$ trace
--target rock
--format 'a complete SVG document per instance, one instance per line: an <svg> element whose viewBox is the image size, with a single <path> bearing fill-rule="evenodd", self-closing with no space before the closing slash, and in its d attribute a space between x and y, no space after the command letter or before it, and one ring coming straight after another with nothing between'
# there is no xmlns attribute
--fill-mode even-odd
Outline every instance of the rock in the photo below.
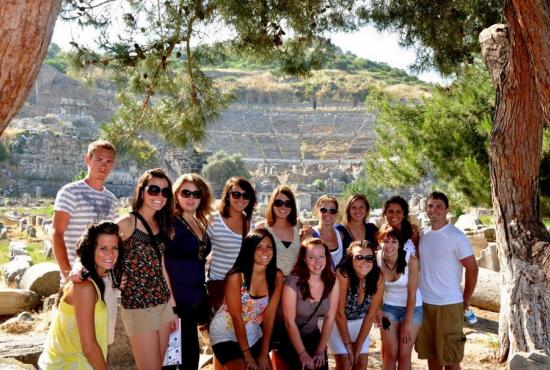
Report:
<svg viewBox="0 0 550 370"><path fill-rule="evenodd" d="M23 218L19 220L19 227L21 231L24 231L27 225L27 219L25 218Z"/></svg>
<svg viewBox="0 0 550 370"><path fill-rule="evenodd" d="M36 224L36 220L37 218L35 214L31 214L29 217L30 225L35 226Z"/></svg>
<svg viewBox="0 0 550 370"><path fill-rule="evenodd" d="M5 227L1 227L0 230L0 240L4 240L8 238L7 237L8 229Z"/></svg>
<svg viewBox="0 0 550 370"><path fill-rule="evenodd" d="M43 351L46 338L46 334L40 333L34 333L31 335L4 335L0 336L0 358L4 358L8 357L13 358L23 363L32 365L37 367L37 362L40 355Z"/></svg>
<svg viewBox="0 0 550 370"><path fill-rule="evenodd" d="M136 367L134 357L128 337L122 321L120 313L118 313L115 329L115 339L113 344L109 345L108 350L107 367L110 369L115 367L121 369L135 369Z"/></svg>
<svg viewBox="0 0 550 370"><path fill-rule="evenodd" d="M477 231L468 231L467 230L466 235L472 246L473 251L475 256L478 257L480 256L482 251L488 247L488 243L483 232Z"/></svg>
<svg viewBox="0 0 550 370"><path fill-rule="evenodd" d="M35 292L28 290L8 288L0 288L0 315L13 315L25 311L31 311L36 307L40 300L39 296Z"/></svg>
<svg viewBox="0 0 550 370"><path fill-rule="evenodd" d="M479 268L477 284L472 297L470 305L494 312L500 312L500 302L501 278L500 273L483 268ZM462 288L464 283L462 282Z"/></svg>
<svg viewBox="0 0 550 370"><path fill-rule="evenodd" d="M30 237L35 238L36 236L36 231L35 227L31 226L28 226L26 230L26 232Z"/></svg>
<svg viewBox="0 0 550 370"><path fill-rule="evenodd" d="M9 259L10 261L14 259L16 255L28 255L28 253L26 249L27 247L26 241L12 240L9 244L8 248L9 254Z"/></svg>
<svg viewBox="0 0 550 370"><path fill-rule="evenodd" d="M479 219L475 216L471 214L462 214L458 219L454 225L458 228L463 231L470 230L477 230L478 228L479 222L480 224Z"/></svg>
<svg viewBox="0 0 550 370"><path fill-rule="evenodd" d="M44 256L51 258L53 255L53 246L51 240L47 239L43 240L43 248L42 248Z"/></svg>
<svg viewBox="0 0 550 370"><path fill-rule="evenodd" d="M50 311L57 303L59 297L59 293L55 293L43 299L43 303L42 310L45 311Z"/></svg>
<svg viewBox="0 0 550 370"><path fill-rule="evenodd" d="M509 360L508 364L507 369L512 370L546 370L550 368L550 358L549 354L541 350L530 352L518 352L513 355Z"/></svg>
<svg viewBox="0 0 550 370"><path fill-rule="evenodd" d="M458 218L455 216L451 214L447 214L447 221L448 223L453 225L457 222Z"/></svg>
<svg viewBox="0 0 550 370"><path fill-rule="evenodd" d="M501 271L500 270L500 265L498 255L497 243L489 243L488 247L481 251L480 257L477 260L478 266L497 272Z"/></svg>
<svg viewBox="0 0 550 370"><path fill-rule="evenodd" d="M3 265L2 264L2 269L6 284L9 286L17 286L25 272L31 265L30 256L18 255L15 259Z"/></svg>
<svg viewBox="0 0 550 370"><path fill-rule="evenodd" d="M491 226L483 228L479 231L482 231L485 237L485 238L489 243L496 242L496 230L494 226Z"/></svg>
<svg viewBox="0 0 550 370"><path fill-rule="evenodd" d="M32 266L25 272L20 282L20 288L32 290L42 297L48 296L59 291L60 287L60 279L61 277L59 268L55 263L47 262L43 262Z"/></svg>
<svg viewBox="0 0 550 370"><path fill-rule="evenodd" d="M42 226L44 222L44 218L41 216L36 216L36 226L42 227L40 226Z"/></svg>
<svg viewBox="0 0 550 370"><path fill-rule="evenodd" d="M25 364L13 358L0 358L0 369L7 370L34 370L36 369L33 365L29 364Z"/></svg>
<svg viewBox="0 0 550 370"><path fill-rule="evenodd" d="M29 312L24 311L19 314L15 317L9 319L0 325L0 329L8 333L13 334L17 334L29 332L33 327L34 318L32 316Z"/></svg>

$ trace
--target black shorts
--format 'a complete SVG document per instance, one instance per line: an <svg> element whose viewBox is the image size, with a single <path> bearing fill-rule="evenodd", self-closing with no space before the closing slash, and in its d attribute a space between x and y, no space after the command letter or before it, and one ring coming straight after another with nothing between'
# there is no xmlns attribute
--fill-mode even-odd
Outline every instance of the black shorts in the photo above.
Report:
<svg viewBox="0 0 550 370"><path fill-rule="evenodd" d="M240 359L244 359L244 357L238 342L228 341L215 344L211 347L217 360L223 365L229 362ZM250 351L253 357L257 358L261 350L262 339L260 338L251 348L250 346Z"/></svg>

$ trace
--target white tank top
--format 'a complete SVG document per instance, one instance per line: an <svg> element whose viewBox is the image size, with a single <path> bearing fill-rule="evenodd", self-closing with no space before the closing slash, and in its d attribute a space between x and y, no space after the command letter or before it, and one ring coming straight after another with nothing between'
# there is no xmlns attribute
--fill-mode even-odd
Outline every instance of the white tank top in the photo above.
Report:
<svg viewBox="0 0 550 370"><path fill-rule="evenodd" d="M336 233L337 245L338 245L336 250L330 251L333 267L334 269L339 264L342 259L344 254L343 245L343 244L340 232L336 227L336 225L334 225L335 235ZM320 233L317 225L316 227L313 227L314 232L313 236L316 237L320 237Z"/></svg>
<svg viewBox="0 0 550 370"><path fill-rule="evenodd" d="M404 271L397 280L392 282L385 280L385 289L383 303L400 307L406 307L407 303L408 290L408 279L409 269L408 264L411 254L407 253L405 258L407 265ZM419 286L416 291L416 298L415 307L422 305L422 298ZM382 267L382 254L377 252L377 261L379 266Z"/></svg>

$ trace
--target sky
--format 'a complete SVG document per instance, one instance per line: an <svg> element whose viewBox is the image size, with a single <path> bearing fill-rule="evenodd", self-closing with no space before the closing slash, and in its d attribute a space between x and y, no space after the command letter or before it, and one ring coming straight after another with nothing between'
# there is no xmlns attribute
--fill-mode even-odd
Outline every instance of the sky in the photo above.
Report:
<svg viewBox="0 0 550 370"><path fill-rule="evenodd" d="M359 57L378 62L384 62L391 66L405 70L410 73L408 67L415 61L415 50L401 47L398 43L399 38L396 33L388 32L378 32L373 26L367 26L356 32L352 33L336 33L329 35L333 43L345 52L349 51ZM88 44L92 44L96 35L88 30L83 32L76 26L72 26L65 22L57 21L52 40L62 48L69 51L70 47L69 43L73 38L80 43ZM437 71L431 71L417 75L420 79L429 82L444 84L447 83Z"/></svg>

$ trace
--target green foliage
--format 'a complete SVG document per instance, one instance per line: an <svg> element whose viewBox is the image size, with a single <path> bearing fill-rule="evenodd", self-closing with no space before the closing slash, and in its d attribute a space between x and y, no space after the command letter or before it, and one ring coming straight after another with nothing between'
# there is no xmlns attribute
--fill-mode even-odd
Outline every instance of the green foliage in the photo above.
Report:
<svg viewBox="0 0 550 370"><path fill-rule="evenodd" d="M326 188L326 186L325 181L324 181L321 179L317 179L312 182L312 186L319 192L323 192Z"/></svg>
<svg viewBox="0 0 550 370"><path fill-rule="evenodd" d="M43 63L51 66L61 72L66 73L69 64L66 59L66 54L62 52L59 46L55 43L51 43L48 49L46 57Z"/></svg>
<svg viewBox="0 0 550 370"><path fill-rule="evenodd" d="M380 30L394 30L400 33L400 43L404 46L409 47L413 46L419 49L415 65L416 70L425 70L434 67L443 73L448 74L455 72L463 63L473 63L476 56L480 50L478 35L485 28L497 23L502 23L504 0L448 0L440 1L426 0L404 1L378 0L371 2L372 6L366 16Z"/></svg>
<svg viewBox="0 0 550 370"><path fill-rule="evenodd" d="M29 242L27 245L27 251L32 259L32 263L35 264L43 262L55 262L53 258L49 258L44 255L43 251L42 242ZM9 247L9 240L0 240L0 265L7 263L9 260L8 245ZM0 278L3 273L0 269Z"/></svg>
<svg viewBox="0 0 550 370"><path fill-rule="evenodd" d="M383 205L383 199L381 189L374 184L367 178L363 177L357 179L351 183L346 185L342 194L345 199L359 193L364 194L367 198L372 208L381 208Z"/></svg>
<svg viewBox="0 0 550 370"><path fill-rule="evenodd" d="M250 174L246 169L240 155L236 154L230 155L222 150L209 157L207 160L207 164L203 167L202 174L210 183L215 193L219 196L226 181L233 176L241 176L246 178L250 178Z"/></svg>
<svg viewBox="0 0 550 370"><path fill-rule="evenodd" d="M10 159L10 154L3 141L0 141L0 162L3 162Z"/></svg>
<svg viewBox="0 0 550 370"><path fill-rule="evenodd" d="M436 179L452 192L459 192L473 205L490 206L491 202L487 147L493 111L494 90L486 71L479 65L466 67L450 87L437 89L431 98L426 98L420 101L403 102L393 99L390 95L377 92L371 93L367 101L368 109L379 113L375 127L377 139L373 149L366 158L366 170L375 185L396 189L418 183L432 173Z"/></svg>
<svg viewBox="0 0 550 370"><path fill-rule="evenodd" d="M85 170L81 170L74 176L73 181L77 181L85 179L87 175L87 171Z"/></svg>

